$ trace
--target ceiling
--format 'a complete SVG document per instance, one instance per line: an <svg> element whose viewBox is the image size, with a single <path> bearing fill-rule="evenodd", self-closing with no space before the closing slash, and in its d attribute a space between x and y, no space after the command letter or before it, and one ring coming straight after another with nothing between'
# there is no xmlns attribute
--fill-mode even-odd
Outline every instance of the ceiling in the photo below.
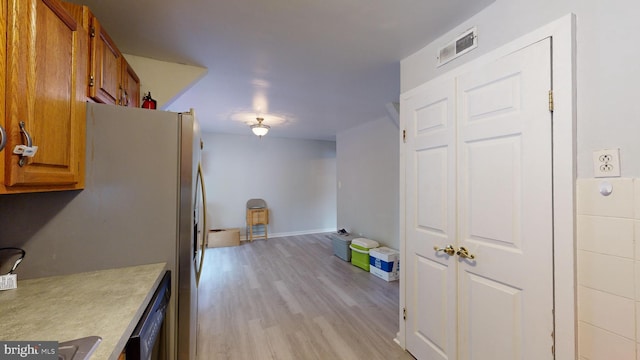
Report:
<svg viewBox="0 0 640 360"><path fill-rule="evenodd" d="M99 19L123 53L183 64L205 67L209 70L204 77L167 107L172 110L195 109L204 131L239 134L251 134L247 122L261 115L272 128L267 136L327 140L334 140L337 133L364 123L387 116L387 104L398 102L400 91L400 60L416 51L490 4L495 0L325 0L321 1L299 0L134 0L71 0L71 2L87 5Z"/></svg>

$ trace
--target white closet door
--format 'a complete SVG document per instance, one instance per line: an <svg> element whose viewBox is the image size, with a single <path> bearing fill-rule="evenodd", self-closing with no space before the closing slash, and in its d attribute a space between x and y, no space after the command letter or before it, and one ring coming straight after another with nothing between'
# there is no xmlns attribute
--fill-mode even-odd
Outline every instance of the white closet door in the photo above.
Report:
<svg viewBox="0 0 640 360"><path fill-rule="evenodd" d="M407 132L405 155L406 184L406 243L404 273L406 277L406 304L407 316L405 332L407 348L417 359L534 360L553 358L553 314L551 113L548 108L548 93L551 88L551 40L544 40L459 77L447 77L425 85L411 97L403 100L401 113ZM466 248L473 259L434 250L448 245Z"/></svg>
<svg viewBox="0 0 640 360"><path fill-rule="evenodd" d="M528 359L552 359L553 333L552 142L551 114L548 103L551 86L551 40L545 39L457 79L458 139L458 217L459 245L469 250L475 259L459 259L459 325L460 359L480 359L503 360Z"/></svg>
<svg viewBox="0 0 640 360"><path fill-rule="evenodd" d="M456 295L457 279L455 258L441 251L434 251L434 246L441 248L456 245L455 194L455 89L452 80L442 83L431 83L402 105L401 116L406 116L405 121L407 134L406 153L406 187L407 191L406 226L406 263L403 267L408 287L406 302L407 317L406 328L406 341L408 350L419 359L439 360L444 359L456 359L456 317L457 312Z"/></svg>

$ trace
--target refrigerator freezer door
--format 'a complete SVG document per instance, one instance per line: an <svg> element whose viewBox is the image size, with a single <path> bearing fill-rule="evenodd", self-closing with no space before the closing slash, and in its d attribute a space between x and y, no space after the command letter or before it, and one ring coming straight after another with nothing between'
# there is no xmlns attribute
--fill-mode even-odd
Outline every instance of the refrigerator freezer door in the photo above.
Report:
<svg viewBox="0 0 640 360"><path fill-rule="evenodd" d="M180 114L180 163L179 228L178 255L179 277L178 310L178 327L177 332L178 350L177 359L196 360L196 348L198 293L197 288L198 274L197 270L200 264L199 247L196 240L198 233L195 225L197 221L195 217L197 203L198 165L200 161L201 141L199 126L192 113ZM199 217L203 216L199 211Z"/></svg>
<svg viewBox="0 0 640 360"><path fill-rule="evenodd" d="M194 244L196 248L195 260L196 276L196 285L198 287L204 264L206 246L207 244L207 235L208 233L206 221L207 217L206 198L206 193L204 179L200 162L198 166L196 184L196 190L195 207L194 211L195 217L194 231L195 235Z"/></svg>

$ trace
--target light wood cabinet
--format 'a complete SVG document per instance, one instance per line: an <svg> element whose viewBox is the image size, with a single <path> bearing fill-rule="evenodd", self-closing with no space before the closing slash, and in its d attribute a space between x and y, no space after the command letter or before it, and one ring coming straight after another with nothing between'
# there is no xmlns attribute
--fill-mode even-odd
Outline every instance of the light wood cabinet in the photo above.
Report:
<svg viewBox="0 0 640 360"><path fill-rule="evenodd" d="M141 107L140 85L140 81L136 73L126 61L124 57L122 59L122 80L121 101L121 105L125 106L134 107Z"/></svg>
<svg viewBox="0 0 640 360"><path fill-rule="evenodd" d="M0 67L3 81L1 88L0 124L6 129L7 139L6 147L0 154L0 193L8 193L80 189L84 186L85 120L85 96L80 82L85 77L88 51L81 47L88 40L76 20L65 9L59 0L2 0L0 49L2 63L7 66ZM34 157L26 157L21 163L20 156L12 153L16 145L24 144L29 137L38 149Z"/></svg>
<svg viewBox="0 0 640 360"><path fill-rule="evenodd" d="M72 14L86 32L89 39L87 43L89 60L87 77L84 84L88 100L100 103L136 107L140 107L141 103L140 88L140 79L121 53L117 46L99 20L90 10L87 6L77 5L63 1L63 6Z"/></svg>
<svg viewBox="0 0 640 360"><path fill-rule="evenodd" d="M123 57L113 41L101 25L97 18L92 16L91 20L90 35L90 66L89 93L90 97L100 103L113 104L120 104L121 74L122 76L122 61Z"/></svg>
<svg viewBox="0 0 640 360"><path fill-rule="evenodd" d="M91 26L89 30L91 39L90 46L90 61L89 96L97 102L117 105L139 107L140 103L140 81L134 70L133 70L106 31L95 16L91 16Z"/></svg>

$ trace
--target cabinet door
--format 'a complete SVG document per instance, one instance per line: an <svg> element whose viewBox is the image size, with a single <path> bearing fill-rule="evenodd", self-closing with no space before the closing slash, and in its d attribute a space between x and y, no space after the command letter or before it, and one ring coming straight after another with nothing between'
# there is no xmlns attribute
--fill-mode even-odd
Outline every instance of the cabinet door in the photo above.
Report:
<svg viewBox="0 0 640 360"><path fill-rule="evenodd" d="M4 139L0 139L0 193L3 192L5 180L5 156L8 152L6 145L8 134L6 131L7 127L6 118L7 110L5 101L0 100L0 136L4 136ZM3 1L0 7L0 34L4 34L6 36L0 36L0 64L6 64L7 36L7 7ZM5 99L7 83L0 83L0 99ZM7 67L3 65L0 69L0 79L6 79Z"/></svg>
<svg viewBox="0 0 640 360"><path fill-rule="evenodd" d="M6 100L5 119L8 136L7 148L4 152L4 184L0 188L0 192L8 192L74 189L83 187L84 172L85 106L77 92L77 75L86 68L78 62L82 57L78 47L82 38L76 22L61 5L58 0L8 0L7 15L6 72L5 96ZM28 158L20 165L20 156L11 153L15 146L25 143L27 136L20 128L20 122L24 122L24 128L38 149L34 157Z"/></svg>
<svg viewBox="0 0 640 360"><path fill-rule="evenodd" d="M136 73L126 61L123 56L122 67L122 84L121 101L121 105L125 106L134 107L140 107L140 81Z"/></svg>
<svg viewBox="0 0 640 360"><path fill-rule="evenodd" d="M122 56L115 44L108 34L100 24L96 17L92 17L90 33L91 39L91 52L90 56L91 68L89 87L90 97L96 101L101 103L112 104L120 104L120 84Z"/></svg>

